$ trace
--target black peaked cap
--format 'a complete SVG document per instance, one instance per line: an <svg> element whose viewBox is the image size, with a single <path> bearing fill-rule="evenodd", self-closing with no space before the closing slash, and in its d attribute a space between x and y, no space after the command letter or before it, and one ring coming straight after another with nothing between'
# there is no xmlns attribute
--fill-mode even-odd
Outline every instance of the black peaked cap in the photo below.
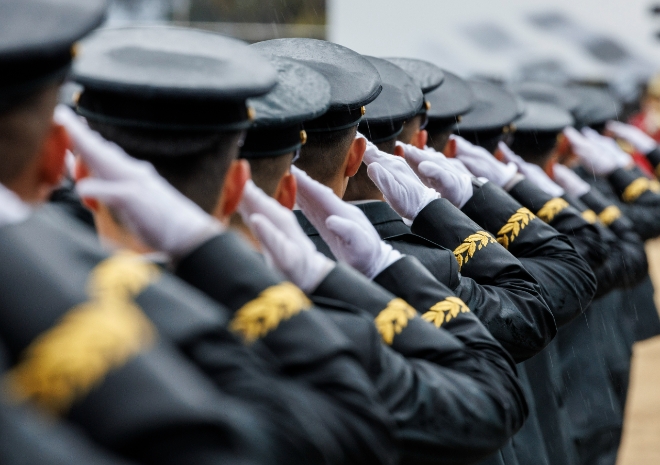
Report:
<svg viewBox="0 0 660 465"><path fill-rule="evenodd" d="M556 105L533 101L525 101L525 111L524 115L515 121L516 131L516 135L522 132L535 132L560 133L565 127L574 125L574 120L570 112Z"/></svg>
<svg viewBox="0 0 660 465"><path fill-rule="evenodd" d="M426 94L441 86L445 78L443 70L434 64L424 60L419 59L395 57L384 58L393 63L401 68L412 77L422 90L423 93Z"/></svg>
<svg viewBox="0 0 660 465"><path fill-rule="evenodd" d="M465 80L450 72L443 70L445 78L441 86L425 95L426 100L430 103L430 108L427 113L430 123L434 120L454 120L458 117L470 111L474 103L474 97L469 83Z"/></svg>
<svg viewBox="0 0 660 465"><path fill-rule="evenodd" d="M44 85L62 78L66 75L75 52L74 44L92 30L100 25L104 19L107 5L105 0L1 0L0 5L0 67L3 71L0 75L0 111L5 110L40 87Z"/></svg>
<svg viewBox="0 0 660 465"><path fill-rule="evenodd" d="M466 132L471 131L475 132L499 130L511 124L516 118L520 117L523 110L521 103L521 99L517 97L512 93L497 85L489 82L470 80L469 84L474 96L474 103L472 109L462 117L461 122L456 126L459 132Z"/></svg>
<svg viewBox="0 0 660 465"><path fill-rule="evenodd" d="M329 81L331 88L330 110L323 116L305 124L305 130L310 131L335 131L357 125L362 116L364 107L375 99L381 91L381 80L377 70L366 58L350 49L327 41L312 39L293 38L269 40L253 44L253 48L264 54L290 58L298 61L321 73Z"/></svg>
<svg viewBox="0 0 660 465"><path fill-rule="evenodd" d="M604 124L607 120L614 120L618 119L622 109L621 103L608 92L607 90L590 86L582 85L569 86L569 89L577 95L579 99L579 104L573 112L577 126L595 126Z"/></svg>
<svg viewBox="0 0 660 465"><path fill-rule="evenodd" d="M549 83L534 81L527 81L511 85L510 89L515 93L527 101L534 101L556 105L572 113L577 110L580 104L580 98L578 94L569 88L559 85Z"/></svg>
<svg viewBox="0 0 660 465"><path fill-rule="evenodd" d="M369 56L365 56L378 71L382 80L382 91L378 97L366 107L366 113L360 124L359 129L371 142L378 143L395 137L401 132L404 122L418 113L424 104L424 97L420 87L403 69L386 60Z"/></svg>
<svg viewBox="0 0 660 465"><path fill-rule="evenodd" d="M99 30L81 43L79 58L73 66L74 79L85 88L77 105L79 113L91 120L120 126L170 130L231 131L249 127L252 116L246 106L246 99L266 94L275 86L277 75L269 61L250 49L244 42L213 33L192 29L160 27L133 27Z"/></svg>
<svg viewBox="0 0 660 465"><path fill-rule="evenodd" d="M331 86L324 76L311 68L297 61L281 57L272 56L268 59L278 72L278 82L274 89L266 95L248 100L248 105L254 110L255 118L241 149L241 158L256 158L273 157L298 150L304 142L305 136L302 130L302 123L316 118L324 114L329 107L331 98Z"/></svg>

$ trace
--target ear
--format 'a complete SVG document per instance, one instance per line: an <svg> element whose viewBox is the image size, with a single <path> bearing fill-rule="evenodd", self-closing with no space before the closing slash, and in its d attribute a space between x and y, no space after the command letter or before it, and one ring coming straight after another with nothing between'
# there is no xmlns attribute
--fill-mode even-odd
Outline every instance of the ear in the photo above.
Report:
<svg viewBox="0 0 660 465"><path fill-rule="evenodd" d="M405 158L405 155L403 147L397 145L394 149L394 153L393 154L400 157Z"/></svg>
<svg viewBox="0 0 660 465"><path fill-rule="evenodd" d="M446 144L442 152L447 158L455 158L456 156L456 149L457 145L456 140L452 139L449 139Z"/></svg>
<svg viewBox="0 0 660 465"><path fill-rule="evenodd" d="M346 162L346 166L344 174L345 177L353 177L357 172L362 162L367 145L366 140L362 138L358 138L353 140L349 149L348 156Z"/></svg>
<svg viewBox="0 0 660 465"><path fill-rule="evenodd" d="M296 178L288 171L282 178L279 183L276 191L274 197L281 205L291 210L293 209L296 201L297 185Z"/></svg>
<svg viewBox="0 0 660 465"><path fill-rule="evenodd" d="M40 184L40 188L49 191L60 183L64 172L66 151L70 146L70 140L68 134L63 126L53 122L42 149L38 174L38 180Z"/></svg>
<svg viewBox="0 0 660 465"><path fill-rule="evenodd" d="M428 141L428 132L425 130L418 130L414 135L411 144L420 149L424 149Z"/></svg>
<svg viewBox="0 0 660 465"><path fill-rule="evenodd" d="M232 162L227 172L218 204L213 215L222 220L226 220L236 211L241 200L244 188L247 181L251 178L249 163L243 159L239 159Z"/></svg>

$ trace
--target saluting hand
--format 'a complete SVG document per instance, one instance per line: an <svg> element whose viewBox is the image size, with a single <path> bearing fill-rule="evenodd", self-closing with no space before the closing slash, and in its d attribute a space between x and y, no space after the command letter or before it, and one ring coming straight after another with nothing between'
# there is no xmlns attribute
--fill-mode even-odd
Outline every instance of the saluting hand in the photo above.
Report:
<svg viewBox="0 0 660 465"><path fill-rule="evenodd" d="M571 145L573 151L577 156L583 166L597 176L608 176L617 169L625 167L632 163L632 158L617 147L613 147L611 144L617 145L612 139L606 138L589 128L583 128L582 133L571 127L564 129L564 133Z"/></svg>
<svg viewBox="0 0 660 465"><path fill-rule="evenodd" d="M310 222L314 225L337 259L347 263L367 277L373 279L403 255L381 240L376 230L361 210L339 199L330 188L326 187L312 179L303 171L293 165L292 170L298 183L297 204Z"/></svg>
<svg viewBox="0 0 660 465"><path fill-rule="evenodd" d="M492 182L499 187L505 188L513 179L516 175L518 170L514 163L505 164L499 161L483 147L476 146L459 136L452 135L451 138L456 141L456 157L476 176L485 178Z"/></svg>
<svg viewBox="0 0 660 465"><path fill-rule="evenodd" d="M173 258L181 258L212 237L224 231L225 227L180 193L160 176L150 163L134 159L128 155L118 146L105 140L97 133L93 131L69 108L59 105L55 113L55 120L66 128L77 151L92 173L92 177L78 181L76 188L82 197L95 199L107 205L119 218L123 225L154 249L170 254Z"/></svg>
<svg viewBox="0 0 660 465"><path fill-rule="evenodd" d="M263 252L272 264L276 268L301 289L308 294L313 292L333 268L337 264L318 251L313 243L301 228L293 212L281 205L275 200L267 195L249 179L245 187L239 211L243 219L258 239L263 247Z"/></svg>
<svg viewBox="0 0 660 465"><path fill-rule="evenodd" d="M617 137L625 140L634 146L636 150L644 154L645 155L656 149L658 145L656 141L642 130L634 126L616 121L609 121L605 127Z"/></svg>
<svg viewBox="0 0 660 465"><path fill-rule="evenodd" d="M541 167L527 162L515 153L503 142L499 142L498 147L502 153L507 162L515 164L521 174L522 174L542 190L553 197L561 197L564 193L564 189L554 182L544 171Z"/></svg>
<svg viewBox="0 0 660 465"><path fill-rule="evenodd" d="M590 184L585 181L576 173L571 169L561 164L555 164L553 167L553 173L555 181L561 186L571 195L578 198L589 192L591 188Z"/></svg>
<svg viewBox="0 0 660 465"><path fill-rule="evenodd" d="M428 150L423 150L408 144L397 142L397 147L401 147L404 153L406 161L424 184L438 192L456 207L461 208L469 201L473 194L472 175L459 160L449 160L441 153Z"/></svg>
<svg viewBox="0 0 660 465"><path fill-rule="evenodd" d="M367 171L370 178L380 190L388 204L402 217L413 222L419 212L432 201L440 197L436 191L424 185L404 159L381 151L371 142L367 142L367 148L364 155L363 162L368 166Z"/></svg>

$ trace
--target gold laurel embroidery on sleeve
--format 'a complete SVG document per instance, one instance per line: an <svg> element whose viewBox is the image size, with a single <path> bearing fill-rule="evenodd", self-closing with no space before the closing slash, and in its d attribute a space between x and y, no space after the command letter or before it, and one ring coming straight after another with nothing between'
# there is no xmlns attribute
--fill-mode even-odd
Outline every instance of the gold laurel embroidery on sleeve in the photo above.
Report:
<svg viewBox="0 0 660 465"><path fill-rule="evenodd" d="M91 299L71 309L51 328L39 336L26 348L18 364L8 372L3 381L12 399L19 402L30 400L54 414L65 413L77 399L86 395L96 386L100 384L109 372L122 366L141 352L152 346L156 338L156 329L132 298L158 278L160 272L156 266L129 252L120 252L97 265L90 274L88 289Z"/></svg>
<svg viewBox="0 0 660 465"><path fill-rule="evenodd" d="M656 177L660 178L660 164L658 164L655 168L654 170Z"/></svg>
<svg viewBox="0 0 660 465"><path fill-rule="evenodd" d="M432 323L437 327L439 327L457 317L461 313L466 313L470 312L469 307L458 297L451 296L436 304L428 311L422 315L422 318Z"/></svg>
<svg viewBox="0 0 660 465"><path fill-rule="evenodd" d="M561 198L557 197L550 200L537 212L537 216L546 223L550 223L555 217L559 213L569 206L568 202Z"/></svg>
<svg viewBox="0 0 660 465"><path fill-rule="evenodd" d="M581 214L582 218L586 220L587 222L591 224L595 224L598 220L598 216L593 210L589 209L584 211Z"/></svg>
<svg viewBox="0 0 660 465"><path fill-rule="evenodd" d="M374 321L379 333L386 344L391 345L396 335L400 334L407 325L409 320L415 317L417 314L416 310L409 305L405 300L399 298L395 298L388 303L387 307L378 314Z"/></svg>
<svg viewBox="0 0 660 465"><path fill-rule="evenodd" d="M658 180L654 179L650 180L649 181L649 190L650 190L655 193L660 193L660 183Z"/></svg>
<svg viewBox="0 0 660 465"><path fill-rule="evenodd" d="M649 178L641 177L636 179L627 186L624 191L622 195L622 199L627 203L631 203L635 201L645 192L651 189Z"/></svg>
<svg viewBox="0 0 660 465"><path fill-rule="evenodd" d="M467 237L453 252L459 266L459 272L464 264L468 263L469 259L473 257L476 251L485 247L490 243L496 243L496 240L487 231L477 231L477 232Z"/></svg>
<svg viewBox="0 0 660 465"><path fill-rule="evenodd" d="M268 288L261 292L258 297L243 305L236 313L230 324L230 329L236 333L240 334L247 343L251 343L263 337L278 327L281 322L288 320L302 311L307 310L311 307L311 302L307 297L304 292L290 282L284 282Z"/></svg>
<svg viewBox="0 0 660 465"><path fill-rule="evenodd" d="M519 234L536 216L531 211L524 207L519 209L512 215L504 226L497 232L497 242L506 248L512 243Z"/></svg>
<svg viewBox="0 0 660 465"><path fill-rule="evenodd" d="M622 216L622 213L618 207L614 205L610 205L603 210L598 216L602 223L603 223L607 226L611 225L611 224Z"/></svg>

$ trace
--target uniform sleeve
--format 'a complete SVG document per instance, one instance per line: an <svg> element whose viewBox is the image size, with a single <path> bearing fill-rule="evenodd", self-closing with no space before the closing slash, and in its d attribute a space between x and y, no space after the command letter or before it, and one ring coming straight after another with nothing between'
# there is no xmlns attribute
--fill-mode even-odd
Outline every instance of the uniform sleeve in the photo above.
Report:
<svg viewBox="0 0 660 465"><path fill-rule="evenodd" d="M656 180L649 180L638 168L626 169L622 168L617 170L609 176L608 180L614 192L621 202L620 209L632 222L637 233L643 240L651 239L660 235L660 186Z"/></svg>
<svg viewBox="0 0 660 465"><path fill-rule="evenodd" d="M344 437L347 442L341 445L345 461L364 460L380 463L393 463L397 459L392 437L391 418L379 402L375 389L359 363L355 347L323 313L313 306L304 293L269 270L261 258L232 233L226 233L210 240L179 263L176 274L228 308L233 315L228 327L249 344L258 343L269 351L277 362L282 373L315 388L334 402L335 407L344 410L342 427L351 433Z"/></svg>
<svg viewBox="0 0 660 465"><path fill-rule="evenodd" d="M624 216L619 207L610 201L594 187L579 199L595 214L595 224L604 230L603 234L604 240L608 242L610 252L605 262L595 270L599 289L597 295L603 295L615 288L626 287L630 288L641 282L648 275L648 264L643 242L634 230L632 222Z"/></svg>
<svg viewBox="0 0 660 465"><path fill-rule="evenodd" d="M413 232L452 250L460 273L453 291L461 297L493 335L509 352L517 362L524 361L541 351L552 339L556 333L554 318L542 296L540 286L519 260L503 247L490 232L485 230L443 198L432 202L419 213L412 226ZM426 263L432 255L428 254L419 260L433 273L433 268Z"/></svg>
<svg viewBox="0 0 660 465"><path fill-rule="evenodd" d="M517 258L540 285L543 298L552 312L558 328L571 321L587 307L596 291L596 279L588 264L577 252L567 237L546 223L506 192L489 182L477 187L471 200L463 207L463 211L474 221L495 236L497 241Z"/></svg>
<svg viewBox="0 0 660 465"><path fill-rule="evenodd" d="M499 447L521 426L527 413L526 403L515 374L515 367L507 352L499 345L467 306L453 295L450 290L440 284L413 257L404 257L374 279L385 288L377 286L351 270L339 265L321 284L314 294L327 298L342 299L363 310L373 319L388 352L394 351L406 361L389 360L386 376L401 379L403 385L394 393L390 387L380 392L393 392L400 400L395 414L402 423L405 419L406 430L402 432L406 453L414 455L418 461L423 456L433 459L432 446L451 453L453 457L485 455ZM450 436L440 430L447 424L466 424L471 417L473 427L483 429L486 446L479 446L479 441L468 431L462 434L455 430ZM443 411L443 422L439 423L438 411ZM413 433L416 428L420 430L417 439ZM393 382L386 379L382 383L388 386ZM409 308L407 301L416 308Z"/></svg>

